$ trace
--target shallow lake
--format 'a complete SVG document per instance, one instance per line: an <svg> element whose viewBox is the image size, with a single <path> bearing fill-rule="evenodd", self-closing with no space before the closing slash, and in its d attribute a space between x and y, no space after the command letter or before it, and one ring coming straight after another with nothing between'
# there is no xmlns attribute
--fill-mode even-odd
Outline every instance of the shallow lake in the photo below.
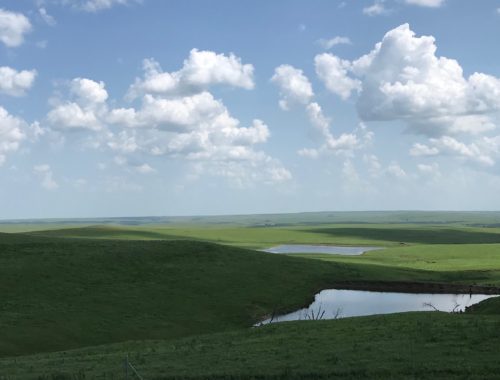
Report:
<svg viewBox="0 0 500 380"><path fill-rule="evenodd" d="M315 300L309 307L284 315L274 317L272 323L287 321L317 319L322 315L322 319L330 319L359 316L415 311L428 311L437 310L447 312L466 310L465 308L488 298L495 297L495 295L463 294L423 294L382 292L328 289L316 294ZM261 322L264 324L269 323L270 319Z"/></svg>
<svg viewBox="0 0 500 380"><path fill-rule="evenodd" d="M360 255L365 252L374 250L383 249L380 247L367 247L345 246L314 245L308 245L291 244L287 245L281 245L262 250L265 252L280 254L302 253L309 254L326 254L349 255Z"/></svg>

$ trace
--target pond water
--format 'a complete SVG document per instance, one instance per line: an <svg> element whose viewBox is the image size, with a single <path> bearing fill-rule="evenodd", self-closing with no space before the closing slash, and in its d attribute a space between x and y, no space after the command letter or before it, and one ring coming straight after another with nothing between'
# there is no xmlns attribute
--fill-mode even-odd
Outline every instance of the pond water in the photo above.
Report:
<svg viewBox="0 0 500 380"><path fill-rule="evenodd" d="M272 323L285 321L319 319L332 319L357 316L415 311L428 311L437 310L447 312L466 310L465 308L488 298L495 297L495 295L465 294L427 294L399 293L328 289L316 294L315 300L309 307L284 315L274 317ZM269 323L271 319L266 319L263 324Z"/></svg>
<svg viewBox="0 0 500 380"><path fill-rule="evenodd" d="M360 255L365 252L374 250L383 249L380 247L367 247L345 246L316 245L307 245L292 244L288 245L281 245L262 250L265 252L280 254L300 253L311 254L326 254L349 255Z"/></svg>

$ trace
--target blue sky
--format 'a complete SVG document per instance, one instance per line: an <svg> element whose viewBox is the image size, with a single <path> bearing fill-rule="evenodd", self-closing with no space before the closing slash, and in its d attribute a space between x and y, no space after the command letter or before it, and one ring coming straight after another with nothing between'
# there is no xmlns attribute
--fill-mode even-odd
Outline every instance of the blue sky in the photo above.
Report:
<svg viewBox="0 0 500 380"><path fill-rule="evenodd" d="M430 209L443 210L500 210L500 133L498 129L500 105L500 46L500 2L496 0L471 1L463 0L272 1L46 0L1 0L0 5L0 219L27 218L260 213L335 210Z"/></svg>

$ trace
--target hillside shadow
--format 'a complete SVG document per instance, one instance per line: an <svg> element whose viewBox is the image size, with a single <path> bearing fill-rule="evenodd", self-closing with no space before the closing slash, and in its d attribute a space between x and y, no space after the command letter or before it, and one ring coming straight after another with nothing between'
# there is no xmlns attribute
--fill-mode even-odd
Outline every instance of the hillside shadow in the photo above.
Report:
<svg viewBox="0 0 500 380"><path fill-rule="evenodd" d="M338 237L348 237L375 240L408 243L437 244L477 244L500 243L500 234L491 232L469 231L450 229L413 229L395 228L391 229L387 228L358 228L320 228L303 231Z"/></svg>

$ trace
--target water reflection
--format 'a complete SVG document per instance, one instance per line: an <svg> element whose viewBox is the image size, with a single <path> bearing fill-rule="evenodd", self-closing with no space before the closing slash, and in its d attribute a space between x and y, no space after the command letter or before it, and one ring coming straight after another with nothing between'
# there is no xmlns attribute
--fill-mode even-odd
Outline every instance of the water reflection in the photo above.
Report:
<svg viewBox="0 0 500 380"><path fill-rule="evenodd" d="M314 319L333 319L347 317L414 311L428 311L437 310L446 312L463 311L467 307L494 296L495 295L467 294L424 294L402 293L376 292L368 291L328 289L322 291L315 296L315 300L309 307L284 315L274 317L273 322ZM262 323L270 323L270 318Z"/></svg>
<svg viewBox="0 0 500 380"><path fill-rule="evenodd" d="M262 250L265 252L281 254L301 253L318 254L327 254L350 255L360 255L365 252L374 250L383 249L380 247L367 247L345 246L314 245L305 245L294 244L290 245L281 245Z"/></svg>

